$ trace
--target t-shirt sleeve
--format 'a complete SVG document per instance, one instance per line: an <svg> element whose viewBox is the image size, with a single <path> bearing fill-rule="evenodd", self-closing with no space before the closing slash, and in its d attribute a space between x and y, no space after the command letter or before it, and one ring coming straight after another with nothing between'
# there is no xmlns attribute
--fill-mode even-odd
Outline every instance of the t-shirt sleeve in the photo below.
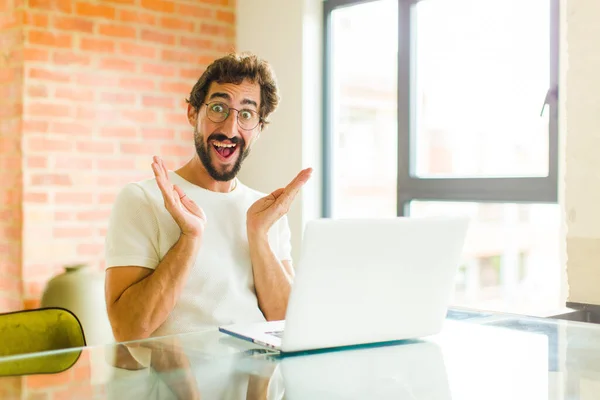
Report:
<svg viewBox="0 0 600 400"><path fill-rule="evenodd" d="M122 266L138 266L153 269L159 264L158 225L154 211L143 189L137 183L130 183L124 187L118 195L112 209L105 241L106 268Z"/></svg>
<svg viewBox="0 0 600 400"><path fill-rule="evenodd" d="M286 260L291 261L292 259L291 253L292 249L291 240L291 233L289 225L287 216L283 216L278 223L278 247L276 255L279 260L282 261Z"/></svg>

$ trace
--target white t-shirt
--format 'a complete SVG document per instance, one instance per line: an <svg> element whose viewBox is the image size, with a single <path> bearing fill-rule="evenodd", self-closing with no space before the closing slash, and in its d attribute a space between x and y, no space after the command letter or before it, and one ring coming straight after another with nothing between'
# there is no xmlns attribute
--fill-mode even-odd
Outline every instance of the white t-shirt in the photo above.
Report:
<svg viewBox="0 0 600 400"><path fill-rule="evenodd" d="M167 320L151 336L159 336L200 330L226 324L265 321L264 316L259 308L255 290L246 229L246 212L251 205L265 194L252 190L238 181L235 189L228 193L213 192L192 184L170 170L171 182L181 187L185 193L203 209L207 217L207 224L204 231L202 245L177 303ZM180 236L180 229L164 206L164 200L154 178L129 184L120 192L112 209L106 240L106 268L122 266L138 266L155 269ZM291 235L287 219L284 215L269 231L269 242L276 257L280 260L291 260Z"/></svg>

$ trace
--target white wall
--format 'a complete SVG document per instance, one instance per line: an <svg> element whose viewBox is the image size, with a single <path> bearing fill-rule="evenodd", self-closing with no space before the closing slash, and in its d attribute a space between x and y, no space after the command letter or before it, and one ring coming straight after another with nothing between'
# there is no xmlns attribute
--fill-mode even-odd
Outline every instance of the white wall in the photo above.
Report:
<svg viewBox="0 0 600 400"><path fill-rule="evenodd" d="M564 57L564 84L560 93L565 102L565 109L562 117L566 132L564 197L565 203L567 250L567 270L569 289L569 301L596 304L600 304L600 109L600 52L598 45L600 38L600 1L563 0L563 31L566 35L567 47L561 50Z"/></svg>
<svg viewBox="0 0 600 400"><path fill-rule="evenodd" d="M238 0L237 11L237 51L250 51L265 59L273 66L280 87L281 104L271 118L272 122L255 145L240 174L240 179L249 186L264 192L270 192L287 184L302 168L314 167L313 177L296 199L291 211L288 215L292 232L293 258L298 261L302 233L306 221L320 216L321 182L321 85L320 81L322 44L321 34L322 22L322 0Z"/></svg>

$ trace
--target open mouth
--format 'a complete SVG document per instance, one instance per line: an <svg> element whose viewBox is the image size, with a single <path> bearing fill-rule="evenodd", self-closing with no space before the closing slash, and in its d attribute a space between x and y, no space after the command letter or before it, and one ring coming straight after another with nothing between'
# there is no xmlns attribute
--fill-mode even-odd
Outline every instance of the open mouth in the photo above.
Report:
<svg viewBox="0 0 600 400"><path fill-rule="evenodd" d="M213 141L211 143L216 152L222 159L226 160L231 159L236 152L239 144L229 142Z"/></svg>

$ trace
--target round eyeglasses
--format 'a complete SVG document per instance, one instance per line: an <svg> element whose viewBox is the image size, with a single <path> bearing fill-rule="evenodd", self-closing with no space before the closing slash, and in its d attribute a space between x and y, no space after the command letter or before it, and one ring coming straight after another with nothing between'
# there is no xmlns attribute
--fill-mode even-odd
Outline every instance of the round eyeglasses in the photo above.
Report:
<svg viewBox="0 0 600 400"><path fill-rule="evenodd" d="M220 102L204 103L207 107L207 116L213 123L220 123L225 121L230 115L232 110L237 111L237 122L241 129L248 130L252 130L258 126L261 121L259 114L255 111L250 109L243 109L239 110L228 106L227 104Z"/></svg>

